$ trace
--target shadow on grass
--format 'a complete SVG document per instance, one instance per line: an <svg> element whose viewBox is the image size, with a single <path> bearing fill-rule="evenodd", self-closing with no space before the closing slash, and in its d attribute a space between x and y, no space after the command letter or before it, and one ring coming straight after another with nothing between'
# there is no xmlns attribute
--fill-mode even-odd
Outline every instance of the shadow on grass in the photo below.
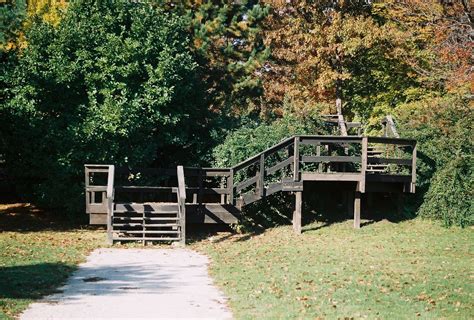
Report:
<svg viewBox="0 0 474 320"><path fill-rule="evenodd" d="M40 264L22 265L18 266L0 267L0 298L13 299L38 299L44 296L57 292L57 288L63 284L67 278L76 268L72 265L57 263L38 263Z"/></svg>
<svg viewBox="0 0 474 320"><path fill-rule="evenodd" d="M0 203L0 231L28 232L35 231L44 231L48 230L57 231L64 231L78 229L78 228L95 229L94 227L90 227L81 223L78 221L73 221L61 212L52 210L42 210L31 204L27 203Z"/></svg>
<svg viewBox="0 0 474 320"><path fill-rule="evenodd" d="M288 194L278 194L245 207L240 225L243 234L233 238L237 234L233 230L224 226L219 227L215 226L211 227L200 225L193 231L189 230L192 235L190 242L197 242L216 237L213 242L219 242L231 239L236 242L246 241L264 232L268 229L283 225L290 225L294 208L294 197ZM349 220L353 220L353 208L342 192L326 192L319 190L313 193L309 187L309 193L305 191L302 218L303 232L319 230ZM397 223L414 218L398 208L398 199L396 194L382 193L362 194L361 219L366 220L360 224L362 228L384 220ZM217 237L218 233L224 231L231 231L231 235Z"/></svg>

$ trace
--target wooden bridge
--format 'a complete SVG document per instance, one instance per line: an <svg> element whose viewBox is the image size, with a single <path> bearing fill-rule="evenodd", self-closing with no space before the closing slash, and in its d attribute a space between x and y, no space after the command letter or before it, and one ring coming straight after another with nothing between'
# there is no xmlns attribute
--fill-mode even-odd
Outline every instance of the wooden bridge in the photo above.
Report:
<svg viewBox="0 0 474 320"><path fill-rule="evenodd" d="M179 241L184 243L186 238L186 223L237 223L243 207L279 192L289 192L295 195L295 209L293 213L293 225L295 232L301 233L302 200L305 183L339 183L352 188L351 193L355 228L360 228L361 194L375 192L414 193L416 180L416 141L394 137L330 136L301 135L291 137L252 157L230 168L184 168L180 166L175 169L140 169L116 168L112 165L85 165L86 195L86 211L90 216L90 224L107 224L109 242L133 240L148 241Z"/></svg>

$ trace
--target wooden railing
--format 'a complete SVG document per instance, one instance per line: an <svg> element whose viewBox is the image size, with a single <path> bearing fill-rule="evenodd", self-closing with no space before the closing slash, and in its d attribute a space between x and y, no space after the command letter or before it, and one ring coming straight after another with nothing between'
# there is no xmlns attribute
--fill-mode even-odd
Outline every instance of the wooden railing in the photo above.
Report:
<svg viewBox="0 0 474 320"><path fill-rule="evenodd" d="M113 214L114 192L114 185L115 169L114 165L94 165L86 164L85 166L86 212L90 215L90 224L103 224L103 218L106 219L108 243L112 243L112 224ZM106 213L106 217L102 216Z"/></svg>
<svg viewBox="0 0 474 320"><path fill-rule="evenodd" d="M416 181L416 142L412 140L381 137L333 136L311 136L297 136L287 139L276 145L230 168L233 179L232 195L231 200L242 199L241 205L247 204L279 190L288 191L299 191L302 187L302 175L319 174L319 180L359 181L361 187L360 191L365 193L366 175L377 176L385 175L411 177L411 184L410 191L414 193L414 185ZM376 145L382 145L381 156L369 156L368 151L369 145L372 149ZM385 171L376 173L367 168L372 164L387 165Z"/></svg>

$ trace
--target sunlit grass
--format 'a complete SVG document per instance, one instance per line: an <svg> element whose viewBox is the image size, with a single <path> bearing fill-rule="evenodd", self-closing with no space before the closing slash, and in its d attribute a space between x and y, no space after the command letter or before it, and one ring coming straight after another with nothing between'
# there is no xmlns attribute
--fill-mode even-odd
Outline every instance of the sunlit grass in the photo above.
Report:
<svg viewBox="0 0 474 320"><path fill-rule="evenodd" d="M236 318L241 319L347 318L394 319L406 318L465 319L474 319L474 272L474 234L473 229L446 229L429 221L413 220L399 223L383 221L368 225L359 230L354 230L350 221L319 228L318 224L307 225L302 236L294 235L289 226L275 228L254 236L222 234L212 240L195 244L196 248L205 252L212 258L211 274L230 299L229 303Z"/></svg>

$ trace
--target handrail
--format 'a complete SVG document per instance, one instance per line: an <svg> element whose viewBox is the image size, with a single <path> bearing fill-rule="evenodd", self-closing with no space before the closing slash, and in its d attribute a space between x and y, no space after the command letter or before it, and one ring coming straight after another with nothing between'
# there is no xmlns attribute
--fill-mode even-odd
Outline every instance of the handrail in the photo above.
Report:
<svg viewBox="0 0 474 320"><path fill-rule="evenodd" d="M276 150L282 148L286 146L286 144L291 145L296 136L291 136L293 137L288 138L269 148L235 165L230 168L236 171L245 167L255 162L260 160L261 155L269 155L267 154L272 153Z"/></svg>

